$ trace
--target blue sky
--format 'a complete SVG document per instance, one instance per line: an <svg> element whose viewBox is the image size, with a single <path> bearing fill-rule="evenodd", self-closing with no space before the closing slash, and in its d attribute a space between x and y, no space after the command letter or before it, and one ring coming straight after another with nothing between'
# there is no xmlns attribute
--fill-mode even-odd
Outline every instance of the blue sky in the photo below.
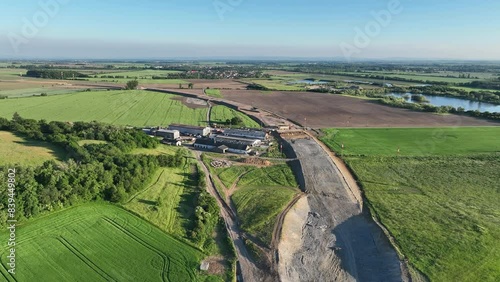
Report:
<svg viewBox="0 0 500 282"><path fill-rule="evenodd" d="M0 57L53 58L136 58L213 57L274 57L427 58L478 59L500 59L500 16L500 1L488 0L477 1L471 0L440 1L420 0L320 0L316 1L306 0L148 0L139 1L133 0L1 0L0 5ZM391 20L381 23L372 13L381 11L385 14L389 13ZM56 4L56 9L44 9L42 3ZM398 9L389 10L387 5L399 3Z"/></svg>

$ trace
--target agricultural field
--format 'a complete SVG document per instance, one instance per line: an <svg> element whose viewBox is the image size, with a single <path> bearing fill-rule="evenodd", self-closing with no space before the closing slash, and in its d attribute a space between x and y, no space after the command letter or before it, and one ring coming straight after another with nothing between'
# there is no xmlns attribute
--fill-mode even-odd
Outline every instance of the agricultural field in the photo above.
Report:
<svg viewBox="0 0 500 282"><path fill-rule="evenodd" d="M389 77L395 77L399 78L415 80L419 80L422 82L435 82L458 83L464 83L471 82L478 79L470 78L448 77L444 75L420 74L413 73L397 72L398 73L392 72L373 72L357 72L351 73L347 72L341 74L346 75L354 75L358 76L363 75L385 75ZM457 72L455 75L459 75Z"/></svg>
<svg viewBox="0 0 500 282"><path fill-rule="evenodd" d="M105 204L93 203L67 209L36 218L18 226L17 231L19 250L24 255L16 257L18 266L15 277L6 272L7 247L2 247L1 252L2 267L0 271L4 281L138 281L206 281L207 277L200 274L197 269L204 255L194 248L171 237L147 222L116 206ZM0 239L6 242L10 233L3 230L0 234Z"/></svg>
<svg viewBox="0 0 500 282"><path fill-rule="evenodd" d="M238 111L225 106L219 106L212 107L211 112L210 119L212 123L217 123L218 125L231 126L230 124L226 124L226 120L231 119L237 117L241 119L244 127L251 128L260 128L261 126L255 121L246 115Z"/></svg>
<svg viewBox="0 0 500 282"><path fill-rule="evenodd" d="M221 98L223 97L220 90L218 89L205 89L205 91L206 95L216 98Z"/></svg>
<svg viewBox="0 0 500 282"><path fill-rule="evenodd" d="M107 71L100 71L99 73L95 73L95 75L118 76L124 76L130 78L143 78L155 76L164 76L168 74L175 73L180 73L180 71L166 70L154 70L149 69L149 70L126 71L121 71L115 72L115 70Z"/></svg>
<svg viewBox="0 0 500 282"><path fill-rule="evenodd" d="M306 89L303 85L297 84L290 84L290 82L294 80L289 80L278 78L274 78L270 79L247 79L243 81L247 81L246 82L258 84L272 90L285 91L297 91L306 90Z"/></svg>
<svg viewBox="0 0 500 282"><path fill-rule="evenodd" d="M138 71L128 71L118 72L104 73L94 74L95 77L85 78L86 80L94 82L109 82L113 83L124 84L128 81L133 79L137 79L139 81L139 85L144 84L186 84L190 83L184 80L176 79L153 79L153 76L162 77L166 77L167 74L172 73L176 73L179 71L155 70L140 70ZM107 76L119 76L120 78L117 77L113 78Z"/></svg>
<svg viewBox="0 0 500 282"><path fill-rule="evenodd" d="M75 92L83 91L89 88L95 88L95 86L78 86L59 80L45 80L23 77L19 76L22 74L26 74L26 70L20 69L11 69L8 68L4 69L0 69L0 96L8 97L10 98L21 97L38 96L43 93L47 95L54 95L65 94Z"/></svg>
<svg viewBox="0 0 500 282"><path fill-rule="evenodd" d="M267 73L271 74L271 79L279 81L281 80L281 84L286 84L294 81L308 79L322 80L327 81L339 83L345 83L345 81L360 81L369 82L382 83L385 81L382 79L366 78L361 78L357 76L350 75L349 73L340 73L337 75L324 74L308 73L304 73L281 71L268 71ZM416 84L412 82L385 80L386 83L390 83L394 85L405 86ZM365 88L378 88L378 87L367 84L362 86ZM276 90L300 90L302 89L276 89L270 88ZM304 85L297 84L296 87L301 87L304 91ZM356 73L354 74L358 75L361 73Z"/></svg>
<svg viewBox="0 0 500 282"><path fill-rule="evenodd" d="M222 90L225 99L249 105L275 113L308 127L319 128L346 127L429 127L456 126L492 126L499 125L498 122L457 115L439 115L423 112L419 112L382 105L367 99L361 99L339 95L305 92L267 91L263 93L259 91Z"/></svg>
<svg viewBox="0 0 500 282"><path fill-rule="evenodd" d="M396 243L411 265L432 281L498 281L500 277L500 199L500 149L497 141L500 140L500 129L494 128L439 128L417 129L352 129L328 130L322 140L334 150L339 153L339 142L347 144L343 154L344 159L354 172L360 182L372 213L384 224L395 239ZM401 155L396 155L396 146L400 147Z"/></svg>
<svg viewBox="0 0 500 282"><path fill-rule="evenodd" d="M34 166L39 165L48 160L66 160L67 154L64 149L52 144L44 142L25 139L10 132L0 131L0 155L2 156L0 160L0 165L16 164L27 165L32 165Z"/></svg>
<svg viewBox="0 0 500 282"><path fill-rule="evenodd" d="M142 91L99 91L53 96L12 99L0 100L0 117L11 118L14 112L18 112L21 116L27 118L66 121L91 121L96 120L101 122L120 125L143 126L150 126L159 125L166 126L172 123L179 123L195 125L205 125L207 108L190 108L186 106L179 100L175 100L178 96L161 93Z"/></svg>
<svg viewBox="0 0 500 282"><path fill-rule="evenodd" d="M118 91L95 91L64 95L0 100L0 116L10 119L16 111L23 117L27 118L63 121L91 121L96 120L101 122L119 125L142 126L167 126L172 123L177 123L195 125L206 125L206 117L208 108L193 104L188 104L179 96L163 93L144 91ZM224 106L215 106L211 112L216 119L224 119L239 116L244 122L244 126L251 127L258 127L258 124L245 115Z"/></svg>
<svg viewBox="0 0 500 282"><path fill-rule="evenodd" d="M327 129L323 131L325 135L321 140L336 152L346 155L359 155L368 156L372 155L385 156L421 156L444 155L467 155L473 153L489 153L500 152L500 127L459 127L454 128L397 128L391 129L387 128L379 129ZM342 151L342 144L344 144L344 148Z"/></svg>
<svg viewBox="0 0 500 282"><path fill-rule="evenodd" d="M193 199L196 187L196 182L193 178L192 173L192 167L189 165L183 168L161 168L156 174L146 188L124 205L125 208L138 214L164 231L179 237L186 237L186 232L193 223L191 221L194 215Z"/></svg>

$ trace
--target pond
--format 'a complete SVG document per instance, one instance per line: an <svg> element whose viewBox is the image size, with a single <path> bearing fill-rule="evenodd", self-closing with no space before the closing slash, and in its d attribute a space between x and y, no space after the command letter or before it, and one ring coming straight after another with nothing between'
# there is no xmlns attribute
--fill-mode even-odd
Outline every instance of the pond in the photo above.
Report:
<svg viewBox="0 0 500 282"><path fill-rule="evenodd" d="M500 105L494 105L496 104L474 101L452 97L438 96L434 95L422 94L429 102L430 105L437 106L450 106L456 108L461 107L465 109L465 111L473 111L478 110L481 112L500 113ZM402 94L404 93L392 93L388 95L400 98L405 98L409 103L413 103L410 93Z"/></svg>

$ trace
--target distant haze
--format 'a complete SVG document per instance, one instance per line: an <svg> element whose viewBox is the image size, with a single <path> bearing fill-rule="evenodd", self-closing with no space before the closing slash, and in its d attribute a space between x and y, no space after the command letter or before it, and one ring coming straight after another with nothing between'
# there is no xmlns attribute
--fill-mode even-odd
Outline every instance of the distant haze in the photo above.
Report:
<svg viewBox="0 0 500 282"><path fill-rule="evenodd" d="M497 14L500 9L500 2L487 0L479 2L462 0L452 1L369 0L347 1L328 0L310 1L290 0L286 1L242 0L143 1L119 0L100 1L94 0L28 0L24 1L6 0L1 3L2 16L0 20L0 58L80 58L107 59L152 58L262 57L343 58L355 59L359 58L474 59L500 60L500 18Z"/></svg>

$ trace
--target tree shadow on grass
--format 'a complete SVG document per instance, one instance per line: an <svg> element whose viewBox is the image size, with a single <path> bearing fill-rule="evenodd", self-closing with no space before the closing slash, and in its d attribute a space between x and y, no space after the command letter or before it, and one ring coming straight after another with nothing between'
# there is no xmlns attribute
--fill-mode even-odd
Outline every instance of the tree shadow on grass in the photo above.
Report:
<svg viewBox="0 0 500 282"><path fill-rule="evenodd" d="M193 230L195 226L195 216L196 200L199 193L201 192L197 186L198 180L199 175L197 171L196 166L192 165L190 169L192 171L189 173L177 173L185 178L182 184L177 183L177 185L181 185L184 187L184 191L181 196L179 206L176 208L183 220L181 225L184 230Z"/></svg>
<svg viewBox="0 0 500 282"><path fill-rule="evenodd" d="M155 206L159 203L156 201L149 200L143 199L138 199L137 201L140 203L141 203L148 205Z"/></svg>
<svg viewBox="0 0 500 282"><path fill-rule="evenodd" d="M58 161L63 161L68 160L69 156L68 152L66 152L64 148L48 142L41 141L29 139L25 136L22 135L18 133L13 133L16 137L24 139L21 141L13 141L13 143L19 144L19 145L27 147L34 147L43 148L47 149L52 156Z"/></svg>

